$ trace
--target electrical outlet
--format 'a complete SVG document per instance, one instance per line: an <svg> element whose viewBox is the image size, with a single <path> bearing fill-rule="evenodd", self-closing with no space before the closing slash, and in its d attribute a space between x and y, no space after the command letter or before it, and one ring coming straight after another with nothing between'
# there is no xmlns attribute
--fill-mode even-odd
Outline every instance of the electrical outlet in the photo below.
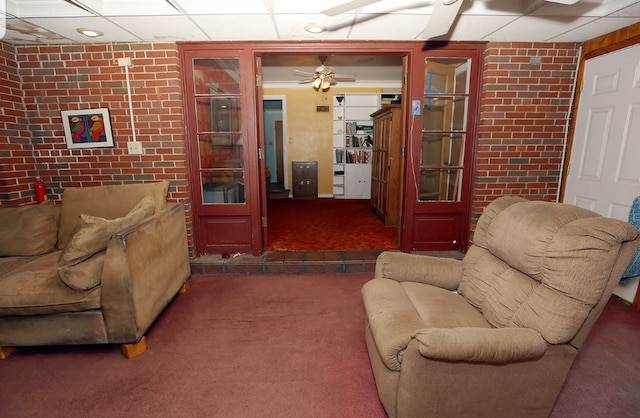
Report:
<svg viewBox="0 0 640 418"><path fill-rule="evenodd" d="M117 61L118 62L118 66L123 67L130 67L132 66L132 62L130 57L125 57L121 58L118 58Z"/></svg>
<svg viewBox="0 0 640 418"><path fill-rule="evenodd" d="M142 143L140 142L135 141L131 141L127 143L128 147L128 154L133 155L142 155L143 153Z"/></svg>

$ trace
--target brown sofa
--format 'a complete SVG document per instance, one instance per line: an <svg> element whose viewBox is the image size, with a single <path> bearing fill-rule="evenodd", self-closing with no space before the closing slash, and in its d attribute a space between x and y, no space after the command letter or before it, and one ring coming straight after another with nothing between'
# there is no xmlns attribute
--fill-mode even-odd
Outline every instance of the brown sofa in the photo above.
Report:
<svg viewBox="0 0 640 418"><path fill-rule="evenodd" d="M390 417L545 417L549 414L575 358L640 242L637 230L626 222L603 217L575 206L544 202L531 202L515 197L500 197L487 207L478 221L473 244L462 260L392 252L382 253L377 260L375 278L364 285L362 292L367 319L366 340L380 400Z"/></svg>
<svg viewBox="0 0 640 418"><path fill-rule="evenodd" d="M167 204L168 182L64 189L61 206L49 202L12 208L0 207L0 358L9 355L15 347L24 346L86 344L120 344L124 355L131 359L146 350L145 333L165 307L181 289L185 289L190 273L184 206L176 203Z"/></svg>

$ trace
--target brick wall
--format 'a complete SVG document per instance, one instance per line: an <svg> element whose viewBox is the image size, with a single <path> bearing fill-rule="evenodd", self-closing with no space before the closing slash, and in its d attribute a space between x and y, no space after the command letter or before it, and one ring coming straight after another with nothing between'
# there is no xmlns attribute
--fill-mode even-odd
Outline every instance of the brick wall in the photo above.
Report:
<svg viewBox="0 0 640 418"><path fill-rule="evenodd" d="M14 47L0 42L0 181L0 204L6 204L19 205L33 202L35 199L32 185L36 174L35 165L27 120L23 104L23 97Z"/></svg>
<svg viewBox="0 0 640 418"><path fill-rule="evenodd" d="M33 184L35 174L41 176L46 184L50 199L59 201L64 188L165 180L170 182L168 201L184 202L187 206L187 223L191 222L187 176L186 152L178 49L175 43L133 43L129 44L102 44L38 46L17 46L15 53L27 120L28 134L20 138L31 143L36 168L25 165L21 170L15 169L15 175ZM91 108L109 108L115 146L111 148L68 149L65 142L60 111ZM123 57L130 57L134 66L129 68L136 139L143 144L143 155L128 155L126 142L133 140L125 73L116 60ZM33 194L31 184L28 191L22 190L23 195ZM9 153L15 159L18 151L9 149ZM190 228L190 246L193 241Z"/></svg>
<svg viewBox="0 0 640 418"><path fill-rule="evenodd" d="M514 42L510 43L489 43L485 51L480 113L481 111L476 166L472 225L480 215L483 208L496 198L505 194L517 195L533 200L556 201L565 139L579 57L579 44L561 44Z"/></svg>
<svg viewBox="0 0 640 418"><path fill-rule="evenodd" d="M43 176L51 198L59 201L63 188L140 181L169 180L171 184L169 200L187 203L187 223L191 224L188 188L179 59L176 43L161 43L36 46L13 47L0 43L2 105L0 109L0 152L2 156L0 186L0 202L23 203L33 201L33 182L36 175ZM504 194L520 195L532 199L556 200L567 121L579 53L578 44L519 43L488 43L485 54L472 224L489 202ZM115 148L68 150L65 144L60 115L61 110L92 108L105 107L110 109ZM121 57L131 57L134 66L130 70L137 139L143 143L144 156L127 155L126 142L132 138L124 70L113 61ZM540 58L540 64L531 63L531 57ZM194 240L189 226L190 246Z"/></svg>

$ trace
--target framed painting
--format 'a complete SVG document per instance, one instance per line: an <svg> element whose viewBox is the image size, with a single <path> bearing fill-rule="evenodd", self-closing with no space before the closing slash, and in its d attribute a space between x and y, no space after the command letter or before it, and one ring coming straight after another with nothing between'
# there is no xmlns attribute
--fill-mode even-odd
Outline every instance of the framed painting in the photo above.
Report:
<svg viewBox="0 0 640 418"><path fill-rule="evenodd" d="M113 147L114 143L108 108L95 108L97 109L73 110L61 111L61 113L67 148L71 149L92 148Z"/></svg>

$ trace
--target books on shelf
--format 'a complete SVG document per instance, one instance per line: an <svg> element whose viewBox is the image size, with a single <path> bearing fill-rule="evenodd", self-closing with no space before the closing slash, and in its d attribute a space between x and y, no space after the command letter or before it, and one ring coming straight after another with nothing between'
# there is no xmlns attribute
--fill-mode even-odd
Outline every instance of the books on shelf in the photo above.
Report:
<svg viewBox="0 0 640 418"><path fill-rule="evenodd" d="M335 159L336 163L344 163L344 149L335 149Z"/></svg>
<svg viewBox="0 0 640 418"><path fill-rule="evenodd" d="M357 163L358 164L365 164L369 163L370 155L370 151L360 150L349 150L347 153L347 163L353 164Z"/></svg>
<svg viewBox="0 0 640 418"><path fill-rule="evenodd" d="M346 139L346 147L360 148L365 147L373 147L373 139L371 135L367 134L366 136L361 135L359 136L355 135L347 136Z"/></svg>

